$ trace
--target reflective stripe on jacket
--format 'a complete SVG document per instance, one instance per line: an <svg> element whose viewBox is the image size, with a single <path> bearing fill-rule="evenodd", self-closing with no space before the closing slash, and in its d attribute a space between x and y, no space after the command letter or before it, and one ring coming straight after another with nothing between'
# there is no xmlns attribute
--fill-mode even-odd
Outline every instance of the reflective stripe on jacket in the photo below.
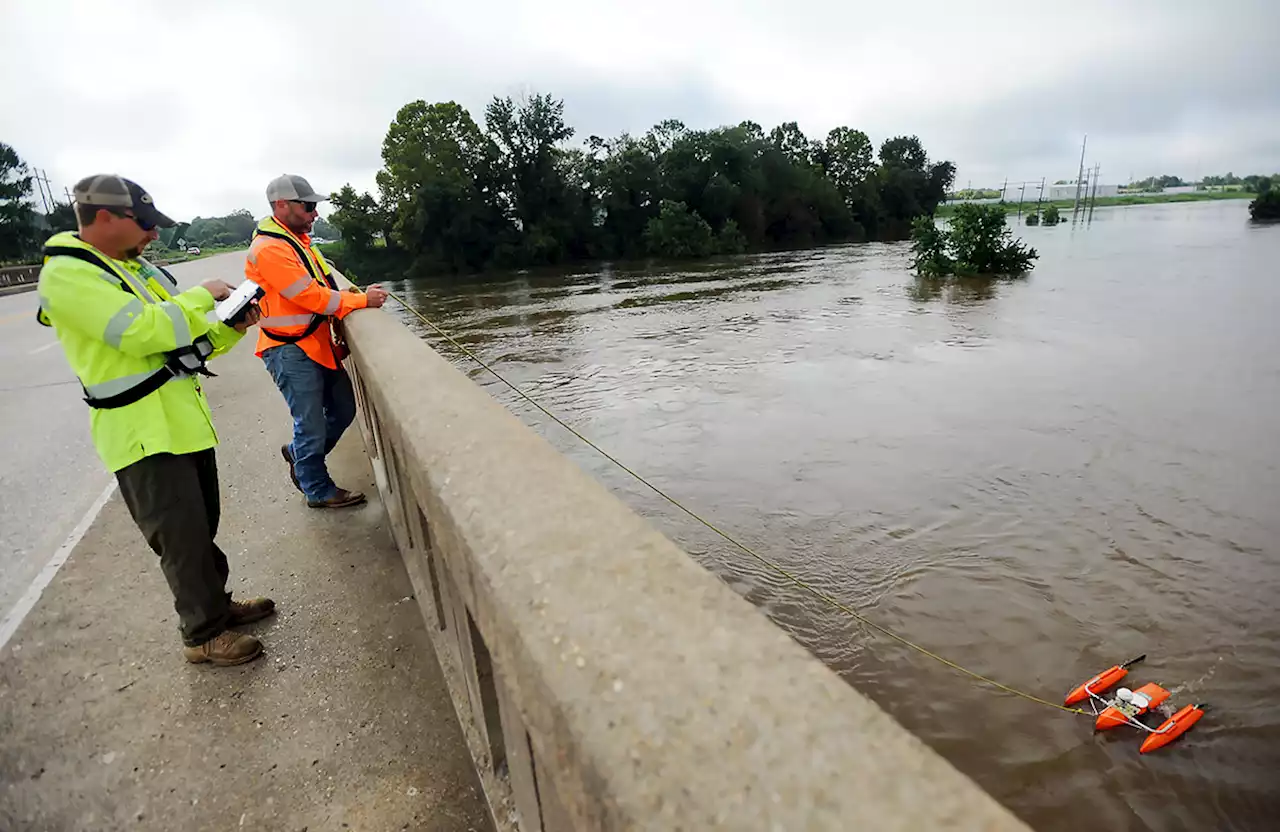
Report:
<svg viewBox="0 0 1280 832"><path fill-rule="evenodd" d="M41 271L38 286L42 316L54 329L69 364L88 394L101 398L120 393L164 367L167 354L206 335L219 356L242 337L232 328L205 318L215 305L211 294L200 286L175 295L176 285L168 276L144 260L117 261L104 255L69 231L50 238L45 246L83 249L96 255L108 268L70 256L49 256ZM113 472L156 453L190 453L216 446L217 438L206 401L196 376L177 377L134 403L111 409L90 409L90 422L94 444L105 465Z"/></svg>
<svg viewBox="0 0 1280 832"><path fill-rule="evenodd" d="M260 221L246 260L245 275L263 288L265 295L258 303L262 314L257 350L259 357L265 350L290 342L296 343L312 360L335 370L338 364L333 348L330 319L344 317L352 311L367 306L366 295L337 291L332 282L332 269L307 235L296 235L282 226L272 216ZM289 339L272 338L272 333Z"/></svg>

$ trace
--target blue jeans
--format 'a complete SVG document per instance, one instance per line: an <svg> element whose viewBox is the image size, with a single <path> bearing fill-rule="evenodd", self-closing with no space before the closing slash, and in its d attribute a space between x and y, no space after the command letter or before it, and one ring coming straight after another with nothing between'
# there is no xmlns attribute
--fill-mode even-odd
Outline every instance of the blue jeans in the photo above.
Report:
<svg viewBox="0 0 1280 832"><path fill-rule="evenodd" d="M290 447L295 473L308 500L314 502L331 499L339 491L327 471L325 457L336 445L356 414L356 404L350 378L341 365L334 371L314 361L296 344L284 344L270 348L263 353L262 359L289 406L294 422L293 440Z"/></svg>

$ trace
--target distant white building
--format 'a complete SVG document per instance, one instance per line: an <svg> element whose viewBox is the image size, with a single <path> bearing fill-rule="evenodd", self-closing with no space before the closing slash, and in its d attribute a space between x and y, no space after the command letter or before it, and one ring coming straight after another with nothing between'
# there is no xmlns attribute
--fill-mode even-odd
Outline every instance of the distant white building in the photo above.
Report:
<svg viewBox="0 0 1280 832"><path fill-rule="evenodd" d="M1067 200L1075 199L1077 191L1077 184L1069 184L1046 184L1043 197L1044 201ZM1098 184L1096 192L1097 197L1107 197L1119 195L1119 185ZM1030 186L1024 192L1023 201L1035 201L1039 198L1038 187ZM1017 202L1018 197L1018 188L1011 188L1006 190L1004 200ZM1092 185L1082 185L1079 190L1082 199L1093 194Z"/></svg>
<svg viewBox="0 0 1280 832"><path fill-rule="evenodd" d="M1021 184L1009 184L1005 186L1001 197L989 199L955 200L983 204L1003 201L1008 203L1048 201L1075 200L1077 184L1046 184L1042 195L1039 182ZM1099 184L1096 193L1097 197L1112 197L1120 195L1120 186ZM1082 200L1093 195L1092 186L1081 186L1080 195ZM1175 193L1181 189L1166 189L1164 193Z"/></svg>

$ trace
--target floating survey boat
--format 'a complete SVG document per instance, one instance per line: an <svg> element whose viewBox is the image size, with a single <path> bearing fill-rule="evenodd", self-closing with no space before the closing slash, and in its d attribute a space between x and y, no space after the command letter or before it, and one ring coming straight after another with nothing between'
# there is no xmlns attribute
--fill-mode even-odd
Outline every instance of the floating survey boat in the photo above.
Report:
<svg viewBox="0 0 1280 832"><path fill-rule="evenodd" d="M1202 704L1187 705L1171 715L1157 728L1152 728L1142 721L1142 717L1163 705L1172 695L1170 691L1155 683L1147 683L1134 690L1124 687L1118 688L1112 696L1106 694L1128 674L1129 667L1145 659L1145 654L1122 664L1116 665L1096 675L1074 689L1065 697L1065 704L1070 706L1087 700L1095 717L1095 730L1101 731L1129 725L1149 734L1140 747L1140 753L1148 753L1168 745L1196 724L1204 714L1206 706ZM1163 711L1167 715L1173 709Z"/></svg>

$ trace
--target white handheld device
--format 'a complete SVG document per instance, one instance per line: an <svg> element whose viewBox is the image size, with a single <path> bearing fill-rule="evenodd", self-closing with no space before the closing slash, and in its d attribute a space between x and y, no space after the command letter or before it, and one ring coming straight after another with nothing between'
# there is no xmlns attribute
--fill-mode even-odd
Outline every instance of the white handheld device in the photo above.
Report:
<svg viewBox="0 0 1280 832"><path fill-rule="evenodd" d="M230 326L234 326L242 321L250 306L265 294L264 290L252 280L246 279L225 299L216 304L215 311L219 320Z"/></svg>

